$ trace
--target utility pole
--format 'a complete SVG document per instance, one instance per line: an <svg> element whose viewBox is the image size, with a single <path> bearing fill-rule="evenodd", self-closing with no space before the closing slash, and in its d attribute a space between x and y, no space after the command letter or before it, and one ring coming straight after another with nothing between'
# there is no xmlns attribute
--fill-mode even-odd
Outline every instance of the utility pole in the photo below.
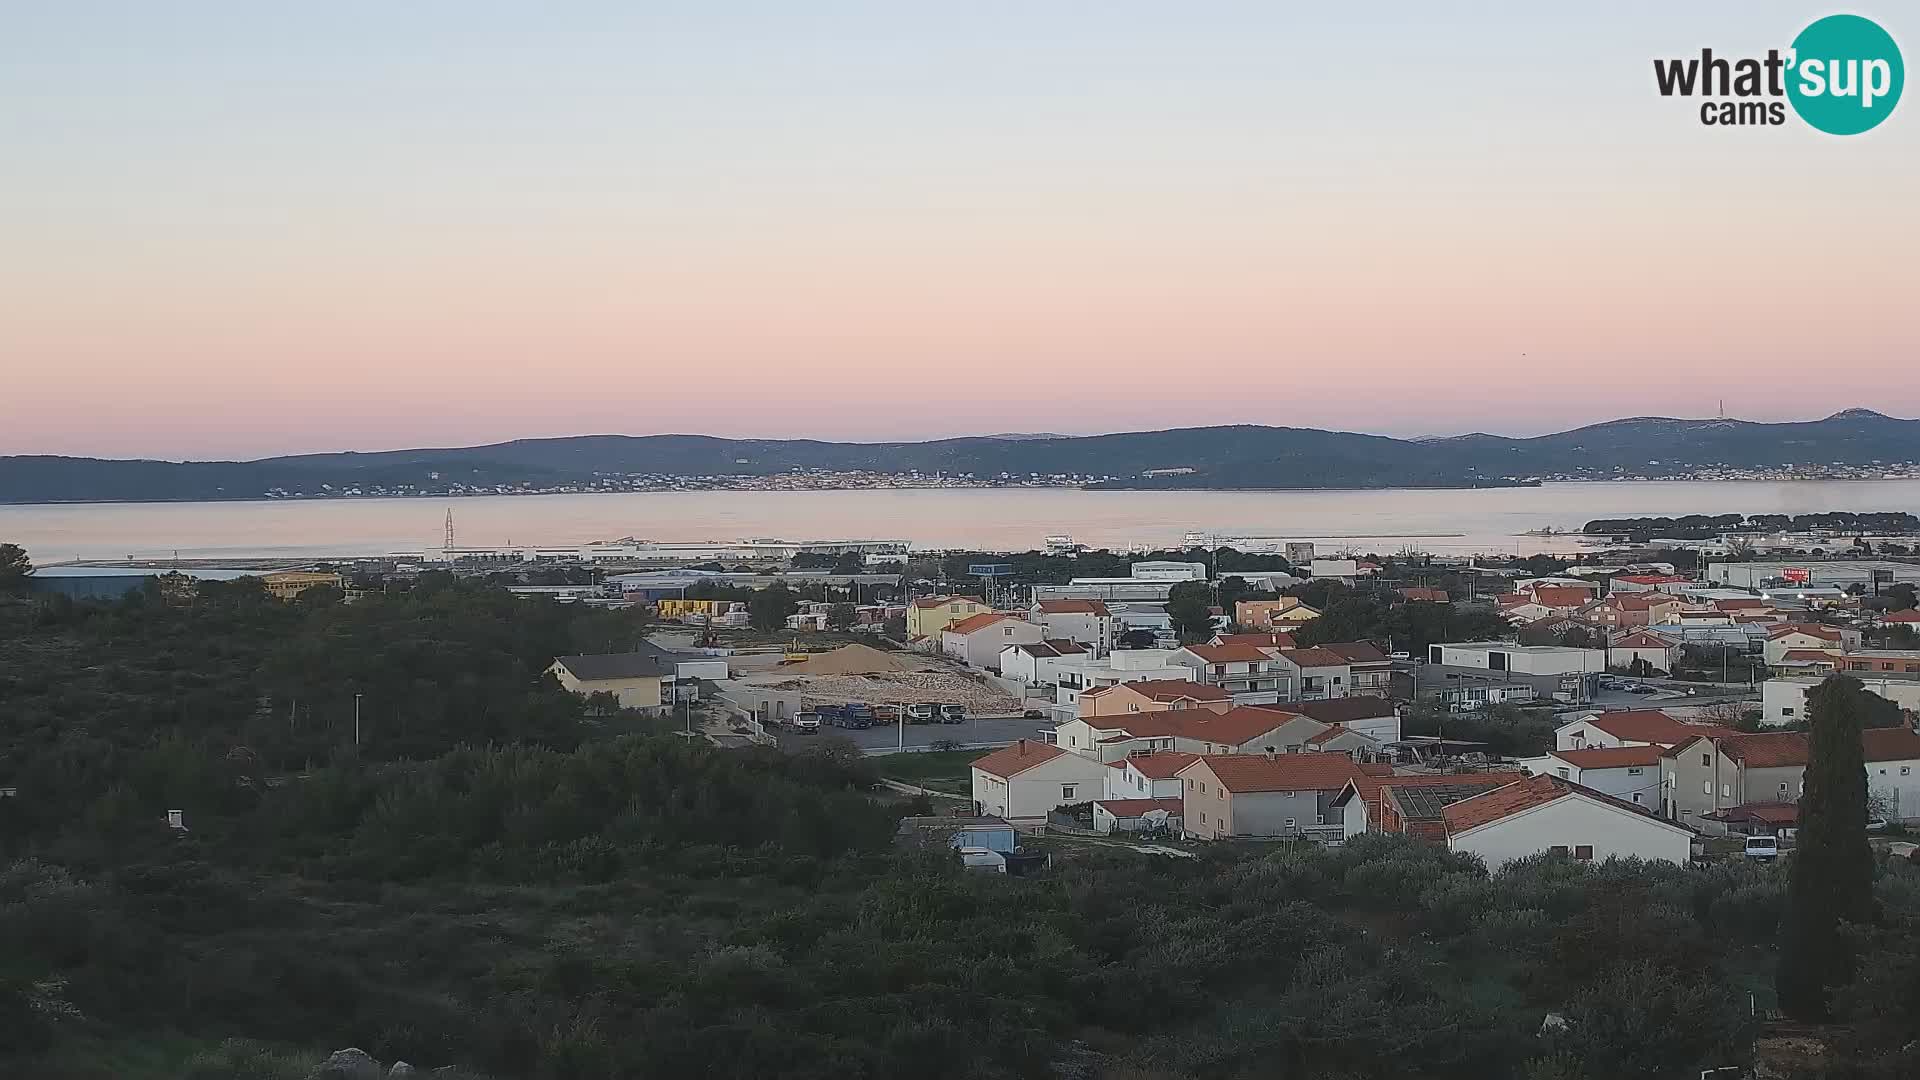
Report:
<svg viewBox="0 0 1920 1080"><path fill-rule="evenodd" d="M354 733L356 750L361 744L361 693L357 692L354 695Z"/></svg>

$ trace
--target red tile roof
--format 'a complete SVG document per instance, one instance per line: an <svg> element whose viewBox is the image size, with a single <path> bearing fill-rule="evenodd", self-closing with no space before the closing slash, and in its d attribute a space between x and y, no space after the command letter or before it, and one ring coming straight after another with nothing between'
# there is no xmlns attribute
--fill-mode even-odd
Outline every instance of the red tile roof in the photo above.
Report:
<svg viewBox="0 0 1920 1080"><path fill-rule="evenodd" d="M1174 713L1154 713L1154 717L1179 716L1180 736L1224 745L1239 746L1299 718L1297 714L1284 713L1269 709L1242 707L1231 709L1224 713L1214 713L1208 710L1191 710Z"/></svg>
<svg viewBox="0 0 1920 1080"><path fill-rule="evenodd" d="M1658 649L1671 650L1678 647L1667 640L1647 631L1636 631L1612 643L1611 648L1640 649Z"/></svg>
<svg viewBox="0 0 1920 1080"><path fill-rule="evenodd" d="M1669 824L1654 816L1645 808L1552 775L1537 775L1446 806L1444 813L1448 835L1455 835L1558 800L1569 795L1576 795L1623 808L1654 821Z"/></svg>
<svg viewBox="0 0 1920 1080"><path fill-rule="evenodd" d="M1604 603L1618 611L1649 611L1655 607L1680 603L1676 598L1656 593L1627 593L1611 595Z"/></svg>
<svg viewBox="0 0 1920 1080"><path fill-rule="evenodd" d="M1907 624L1920 623L1920 609L1906 609L1886 614L1881 621L1888 623Z"/></svg>
<svg viewBox="0 0 1920 1080"><path fill-rule="evenodd" d="M1617 581L1646 585L1685 583L1690 580L1682 576L1670 575L1629 575L1613 578Z"/></svg>
<svg viewBox="0 0 1920 1080"><path fill-rule="evenodd" d="M1388 699L1368 696L1352 696L1341 698L1281 702L1269 705L1249 707L1305 715L1326 724L1348 724L1358 720L1392 717L1397 711L1393 702Z"/></svg>
<svg viewBox="0 0 1920 1080"><path fill-rule="evenodd" d="M1672 745L1697 735L1711 733L1698 726L1686 724L1661 710L1625 710L1601 713L1585 718L1588 724L1623 741Z"/></svg>
<svg viewBox="0 0 1920 1080"><path fill-rule="evenodd" d="M1259 648L1249 645L1190 645L1184 650L1210 664L1217 663L1260 662L1271 658Z"/></svg>
<svg viewBox="0 0 1920 1080"><path fill-rule="evenodd" d="M1332 652L1353 664L1389 663L1389 657L1371 642L1358 641L1356 642L1324 643L1317 648Z"/></svg>
<svg viewBox="0 0 1920 1080"><path fill-rule="evenodd" d="M1311 737L1307 742L1312 745L1321 745L1349 733L1348 729L1339 724L1329 725L1325 730L1324 730Z"/></svg>
<svg viewBox="0 0 1920 1080"><path fill-rule="evenodd" d="M1132 756L1117 764L1124 768L1130 766L1144 776L1153 779L1170 779L1181 769L1195 761L1200 755L1175 751L1161 751L1154 753Z"/></svg>
<svg viewBox="0 0 1920 1080"><path fill-rule="evenodd" d="M984 605L984 601L975 597L962 595L958 596L917 598L913 602L913 606L924 609L941 607L954 603L972 603L978 605Z"/></svg>
<svg viewBox="0 0 1920 1080"><path fill-rule="evenodd" d="M1833 651L1817 649L1788 649L1782 655L1782 662L1821 662L1836 663L1840 655Z"/></svg>
<svg viewBox="0 0 1920 1080"><path fill-rule="evenodd" d="M1838 642L1843 640L1842 634L1836 629L1816 624L1782 624L1768 634L1769 641L1797 633L1829 641Z"/></svg>
<svg viewBox="0 0 1920 1080"><path fill-rule="evenodd" d="M983 612L960 620L946 627L945 632L965 635L976 632L1002 621L1023 621L1012 615L994 612Z"/></svg>
<svg viewBox="0 0 1920 1080"><path fill-rule="evenodd" d="M971 767L1005 779L1009 779L1066 753L1063 749L1050 744L1023 739L1013 744L995 751L973 761Z"/></svg>
<svg viewBox="0 0 1920 1080"><path fill-rule="evenodd" d="M1603 769L1633 766L1657 765L1664 751L1664 747L1657 745L1553 751L1552 756L1582 769Z"/></svg>
<svg viewBox="0 0 1920 1080"><path fill-rule="evenodd" d="M1063 639L1051 639L1037 643L1020 643L1010 646L1033 657L1054 657L1083 654L1088 650L1075 642Z"/></svg>
<svg viewBox="0 0 1920 1080"><path fill-rule="evenodd" d="M1808 756L1808 738L1805 732L1778 732L1770 733L1743 734L1719 739L1719 748L1731 759L1753 768L1805 766Z"/></svg>
<svg viewBox="0 0 1920 1080"><path fill-rule="evenodd" d="M1862 732L1864 759L1869 762L1911 760L1920 760L1920 734L1908 727L1868 729Z"/></svg>
<svg viewBox="0 0 1920 1080"><path fill-rule="evenodd" d="M1183 800L1178 797L1161 798L1116 799L1108 800L1095 800L1095 804L1117 818L1137 818L1152 810L1163 810L1174 816L1181 816Z"/></svg>
<svg viewBox="0 0 1920 1080"><path fill-rule="evenodd" d="M1185 680L1144 680L1135 682L1099 687L1085 691L1080 697L1088 697L1110 692L1123 686L1157 702L1166 702L1185 698L1198 701L1222 701L1231 699L1230 693L1222 688Z"/></svg>
<svg viewBox="0 0 1920 1080"><path fill-rule="evenodd" d="M1533 601L1551 608L1573 608L1585 603L1590 599L1591 588L1572 586L1541 586L1534 590L1532 596Z"/></svg>
<svg viewBox="0 0 1920 1080"><path fill-rule="evenodd" d="M1310 647L1290 650L1282 650L1281 655L1301 667L1335 667L1348 665L1349 661L1339 653L1325 647Z"/></svg>
<svg viewBox="0 0 1920 1080"><path fill-rule="evenodd" d="M1264 754L1214 755L1204 757L1183 770L1183 775L1202 769L1210 770L1224 789L1237 794L1258 792L1339 790L1362 774L1346 755L1322 753L1297 753L1268 756Z"/></svg>
<svg viewBox="0 0 1920 1080"><path fill-rule="evenodd" d="M1431 588L1413 587L1406 587L1398 590L1399 595L1411 602L1439 602L1444 603L1449 601L1449 594L1444 590Z"/></svg>
<svg viewBox="0 0 1920 1080"><path fill-rule="evenodd" d="M1040 601L1037 606L1043 614L1086 614L1100 616L1106 616L1111 613L1103 601L1095 599L1066 599Z"/></svg>
<svg viewBox="0 0 1920 1080"><path fill-rule="evenodd" d="M1496 595L1495 600L1496 604L1501 607L1509 607L1533 602L1529 595L1522 593L1506 593Z"/></svg>
<svg viewBox="0 0 1920 1080"><path fill-rule="evenodd" d="M1772 603L1762 598L1736 598L1713 600L1711 606L1718 610L1725 611L1740 611L1760 609L1771 609Z"/></svg>

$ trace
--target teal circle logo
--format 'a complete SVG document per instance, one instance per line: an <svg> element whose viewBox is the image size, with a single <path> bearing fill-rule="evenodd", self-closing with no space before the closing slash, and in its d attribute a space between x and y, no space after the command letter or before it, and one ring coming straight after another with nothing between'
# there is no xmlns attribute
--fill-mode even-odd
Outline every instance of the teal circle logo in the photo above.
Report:
<svg viewBox="0 0 1920 1080"><path fill-rule="evenodd" d="M1868 131L1886 119L1898 103L1904 84L1904 68L1899 48L1890 35L1876 23L1861 16L1844 14L1824 17L1809 25L1795 38L1786 95L1797 114L1814 128L1833 135L1852 135Z"/></svg>

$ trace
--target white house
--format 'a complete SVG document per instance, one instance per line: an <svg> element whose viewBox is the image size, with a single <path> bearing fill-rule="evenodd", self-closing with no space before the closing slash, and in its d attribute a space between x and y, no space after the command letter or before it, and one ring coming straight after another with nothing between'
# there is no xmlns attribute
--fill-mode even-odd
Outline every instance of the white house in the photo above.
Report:
<svg viewBox="0 0 1920 1080"><path fill-rule="evenodd" d="M974 761L971 766L973 798L981 813L1016 821L1040 821L1055 807L1091 801L1102 796L1108 767L1096 760L1044 743L1024 739Z"/></svg>
<svg viewBox="0 0 1920 1080"><path fill-rule="evenodd" d="M1665 674L1673 671L1681 655L1681 646L1657 634L1644 630L1638 630L1617 637L1608 645L1607 662L1609 668L1635 670L1637 664L1643 661L1654 672Z"/></svg>
<svg viewBox="0 0 1920 1080"><path fill-rule="evenodd" d="M1781 662L1790 650L1830 650L1841 651L1856 648L1861 644L1862 636L1858 630L1814 624L1784 624L1775 627L1769 632L1764 648L1765 659L1771 664Z"/></svg>
<svg viewBox="0 0 1920 1080"><path fill-rule="evenodd" d="M1762 717L1760 722L1764 726L1783 726L1805 719L1807 715L1806 695L1822 681L1819 677L1786 677L1769 679L1762 686ZM1869 691L1909 711L1920 711L1920 681L1908 678L1876 678L1869 674L1849 672Z"/></svg>
<svg viewBox="0 0 1920 1080"><path fill-rule="evenodd" d="M1642 746L1670 747L1702 735L1711 737L1731 733L1719 727L1689 724L1661 710L1620 710L1588 714L1556 728L1555 750L1577 750Z"/></svg>
<svg viewBox="0 0 1920 1080"><path fill-rule="evenodd" d="M945 628L941 635L942 653L975 669L992 670L997 666L1002 651L1007 645L1037 643L1045 638L1044 628L1015 616L1002 613L984 612L961 620Z"/></svg>
<svg viewBox="0 0 1920 1080"><path fill-rule="evenodd" d="M1446 806L1443 813L1449 849L1478 855L1492 872L1515 860L1550 851L1563 853L1581 862L1630 857L1685 865L1690 859L1694 832L1615 798L1552 775L1537 775Z"/></svg>
<svg viewBox="0 0 1920 1080"><path fill-rule="evenodd" d="M1167 662L1173 650L1152 649L1148 650L1116 650L1099 659L1090 654L1078 657L1067 656L1054 659L1049 666L1055 677L1056 692L1055 711L1070 715L1077 710L1080 693L1098 688L1136 682L1193 681L1193 669Z"/></svg>
<svg viewBox="0 0 1920 1080"><path fill-rule="evenodd" d="M1029 613L1029 620L1045 628L1047 639L1073 641L1101 656L1111 650L1115 635L1115 618L1104 601L1096 599L1058 599L1035 602Z"/></svg>
<svg viewBox="0 0 1920 1080"><path fill-rule="evenodd" d="M1055 662L1063 657L1084 657L1088 655L1088 649L1073 640L1050 639L1038 642L1013 644L1002 647L998 665L1002 677L1024 685L1052 685L1058 681L1058 673Z"/></svg>
<svg viewBox="0 0 1920 1080"><path fill-rule="evenodd" d="M1109 762L1102 797L1106 799L1179 798L1182 788L1176 773L1196 759L1197 755L1175 751L1134 755L1117 761Z"/></svg>
<svg viewBox="0 0 1920 1080"><path fill-rule="evenodd" d="M1666 748L1656 745L1636 745L1619 747L1553 751L1541 757L1521 760L1521 765L1534 775L1553 775L1651 811L1659 807L1662 779L1661 760Z"/></svg>
<svg viewBox="0 0 1920 1080"><path fill-rule="evenodd" d="M1195 681L1227 690L1239 704L1268 704L1293 696L1298 666L1279 657L1278 652L1249 645L1228 644L1224 645L1191 645L1171 652L1167 663L1191 669Z"/></svg>

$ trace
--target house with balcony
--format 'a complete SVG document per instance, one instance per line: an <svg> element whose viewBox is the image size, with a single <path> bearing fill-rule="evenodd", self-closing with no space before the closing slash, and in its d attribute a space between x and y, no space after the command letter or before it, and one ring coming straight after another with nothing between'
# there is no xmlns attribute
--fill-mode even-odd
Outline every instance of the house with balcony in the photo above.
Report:
<svg viewBox="0 0 1920 1080"><path fill-rule="evenodd" d="M1116 633L1116 618L1104 600L1096 599L1053 599L1034 602L1029 613L1029 620L1045 628L1048 638L1072 641L1084 646L1097 657L1111 651Z"/></svg>
<svg viewBox="0 0 1920 1080"><path fill-rule="evenodd" d="M1393 665L1389 657L1370 641L1325 643L1318 648L1335 654L1345 661L1348 671L1345 684L1346 694L1334 696L1388 697Z"/></svg>
<svg viewBox="0 0 1920 1080"><path fill-rule="evenodd" d="M1191 645L1174 651L1168 658L1169 663L1190 669L1195 681L1227 691L1237 704L1257 704L1272 703L1294 695L1297 667L1274 651L1247 645Z"/></svg>
<svg viewBox="0 0 1920 1080"><path fill-rule="evenodd" d="M1352 666L1344 655L1324 646L1280 651L1275 655L1295 667L1297 673L1293 695L1300 700L1334 699L1348 696L1352 678ZM1383 672L1390 674L1390 664Z"/></svg>

